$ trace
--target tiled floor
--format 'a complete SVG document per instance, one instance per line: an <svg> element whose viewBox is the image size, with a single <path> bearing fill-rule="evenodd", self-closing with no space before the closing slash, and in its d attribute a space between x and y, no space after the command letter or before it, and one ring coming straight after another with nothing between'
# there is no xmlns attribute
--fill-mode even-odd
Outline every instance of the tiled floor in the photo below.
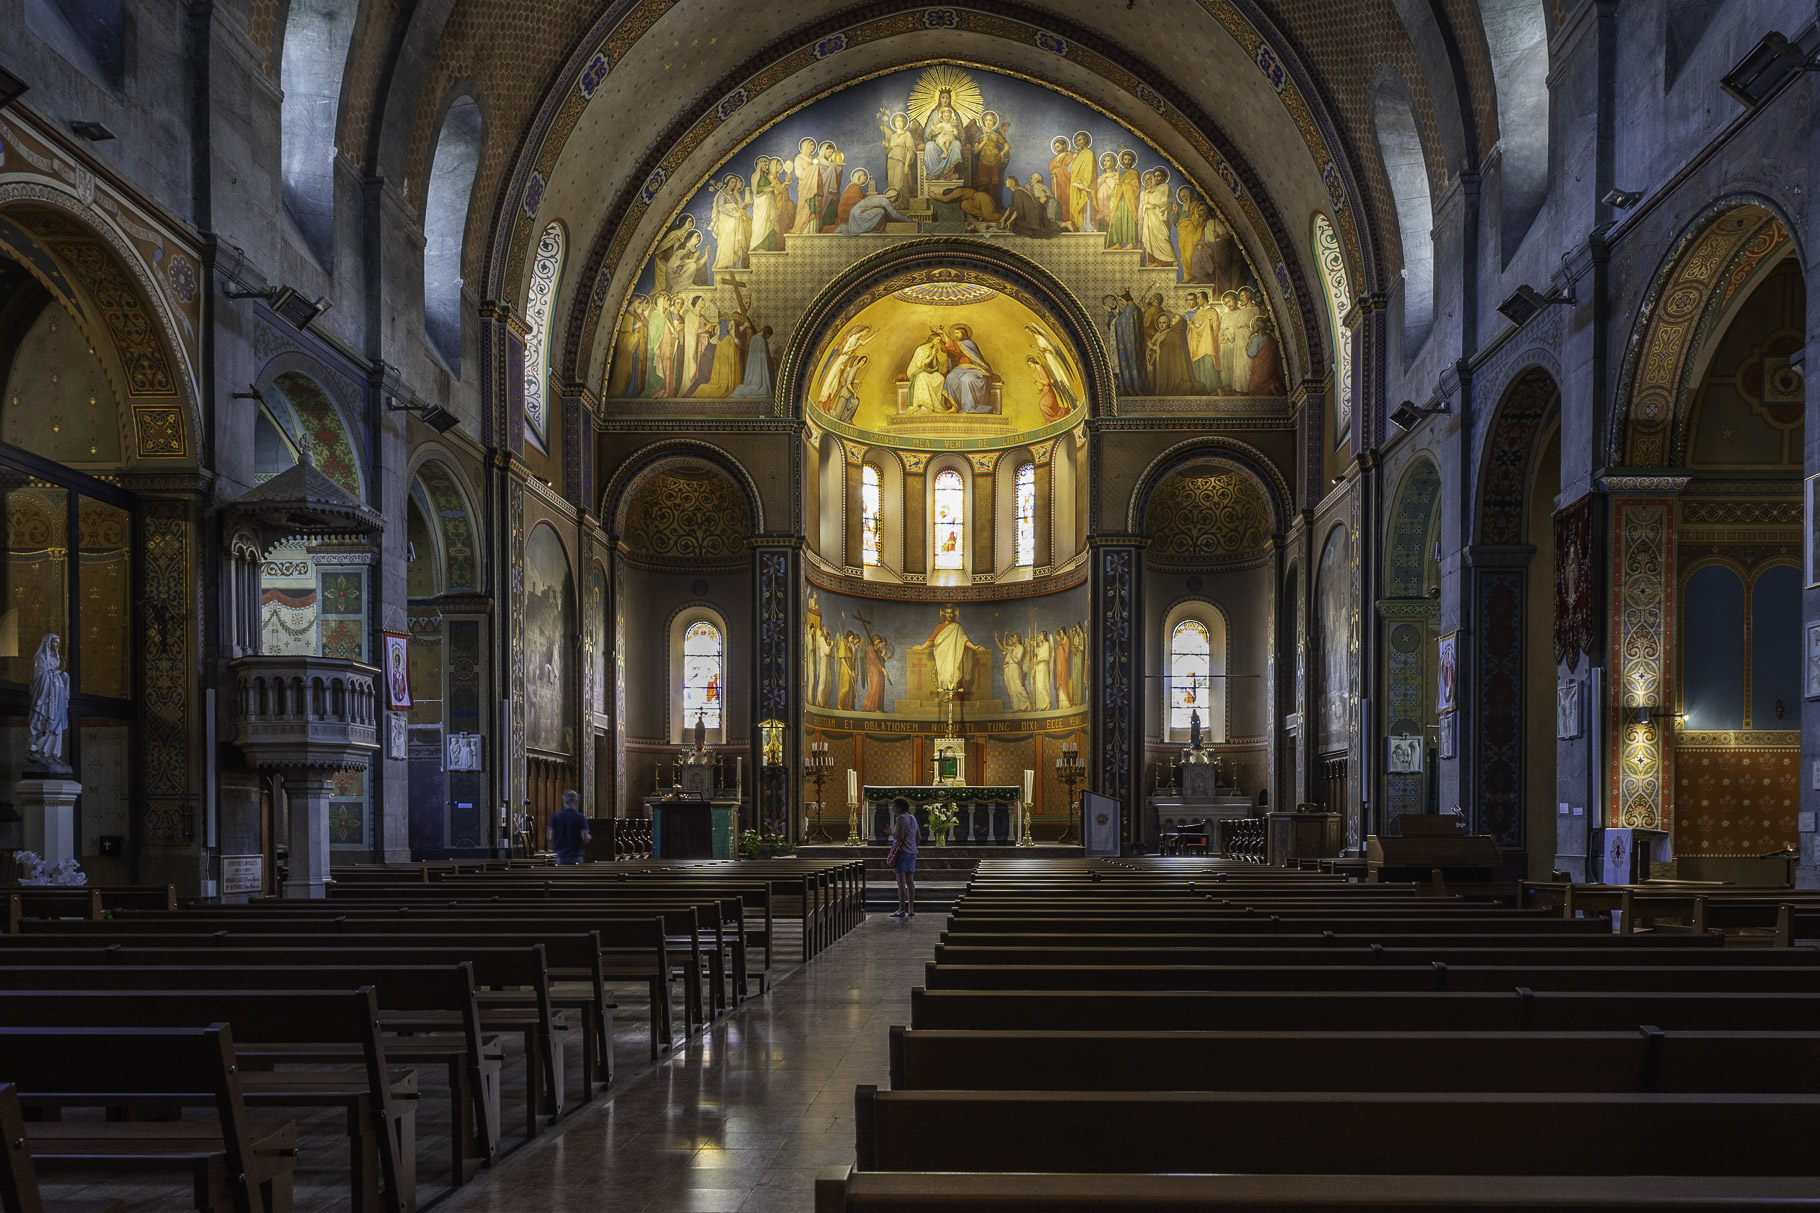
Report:
<svg viewBox="0 0 1820 1213"><path fill-rule="evenodd" d="M927 913L906 922L875 914L846 938L778 982L767 996L750 1000L652 1071L619 1087L438 1204L436 1213L655 1213L670 1210L804 1211L812 1207L813 1178L822 1167L853 1161L853 1088L860 1083L887 1085L888 1027L908 1022L910 988L919 983L947 914Z"/></svg>

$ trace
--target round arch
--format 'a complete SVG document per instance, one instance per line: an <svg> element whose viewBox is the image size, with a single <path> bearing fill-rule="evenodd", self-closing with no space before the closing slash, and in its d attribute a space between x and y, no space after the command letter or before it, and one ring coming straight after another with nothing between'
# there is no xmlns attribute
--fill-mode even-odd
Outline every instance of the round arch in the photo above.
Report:
<svg viewBox="0 0 1820 1213"><path fill-rule="evenodd" d="M77 197L38 181L0 184L0 248L20 262L75 318L97 351L109 351L101 361L127 416L121 418L131 440L122 446L137 459L184 459L198 464L206 462L206 437L196 376L173 314L148 267L112 223ZM187 290L196 290L192 275Z"/></svg>
<svg viewBox="0 0 1820 1213"><path fill-rule="evenodd" d="M442 565L441 593L474 593L483 589L478 546L478 536L470 493L452 466L441 457L420 451L415 454L409 480L415 489L420 489L427 515L436 525Z"/></svg>
<svg viewBox="0 0 1820 1213"><path fill-rule="evenodd" d="M1618 386L1611 403L1607 430L1610 462L1623 467L1673 466L1682 456L1684 420L1702 356L1729 307L1763 271L1798 247L1797 230L1774 202L1755 193L1723 197L1704 208L1687 224L1662 261L1643 300L1624 353Z"/></svg>
<svg viewBox="0 0 1820 1213"><path fill-rule="evenodd" d="M744 495L753 534L763 534L766 525L762 500L755 481L740 461L715 444L693 439L674 439L655 442L640 450L615 473L602 494L600 517L608 521L610 534L617 538L625 528L625 510L640 482L660 469L664 463L677 459L695 459L712 464L731 477Z"/></svg>
<svg viewBox="0 0 1820 1213"><path fill-rule="evenodd" d="M1255 482L1271 509L1273 530L1279 537L1286 530L1291 496L1287 482L1273 463L1257 449L1237 440L1216 435L1193 438L1174 445L1155 457L1138 477L1127 508L1126 527L1128 533L1141 534L1152 495L1173 473L1190 464L1208 462L1217 463L1245 474Z"/></svg>
<svg viewBox="0 0 1820 1213"><path fill-rule="evenodd" d="M1525 542L1529 488L1538 441L1560 408L1561 392L1553 375L1543 367L1533 366L1514 376L1497 405L1480 460L1479 489L1475 502L1474 532L1478 543L1492 545L1519 545Z"/></svg>
<svg viewBox="0 0 1820 1213"><path fill-rule="evenodd" d="M360 500L367 500L365 445L358 431L348 423L348 415L358 409L360 388L306 353L291 351L274 357L261 368L253 383L265 404L288 422L286 436L295 442L301 434L310 438L317 467Z"/></svg>
<svg viewBox="0 0 1820 1213"><path fill-rule="evenodd" d="M1428 566L1433 562L1428 540L1438 516L1435 508L1441 487L1441 474L1433 458L1425 453L1416 458L1405 471L1395 493L1385 540L1386 596L1393 598L1417 598L1427 590Z"/></svg>

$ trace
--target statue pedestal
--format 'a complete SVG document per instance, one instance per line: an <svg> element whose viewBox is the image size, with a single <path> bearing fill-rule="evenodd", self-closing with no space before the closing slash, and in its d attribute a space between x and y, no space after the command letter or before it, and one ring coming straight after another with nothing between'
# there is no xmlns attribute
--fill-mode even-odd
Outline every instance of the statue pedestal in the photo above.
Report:
<svg viewBox="0 0 1820 1213"><path fill-rule="evenodd" d="M47 866L69 859L78 858L78 842L74 820L75 802L81 791L81 784L74 780L55 778L36 778L17 781L15 789L23 822L23 848L41 856Z"/></svg>

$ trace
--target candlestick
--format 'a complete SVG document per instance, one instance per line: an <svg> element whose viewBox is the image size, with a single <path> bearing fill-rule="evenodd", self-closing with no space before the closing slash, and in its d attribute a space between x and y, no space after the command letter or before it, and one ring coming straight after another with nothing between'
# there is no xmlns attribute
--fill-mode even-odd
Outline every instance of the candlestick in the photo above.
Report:
<svg viewBox="0 0 1820 1213"><path fill-rule="evenodd" d="M846 772L847 792L849 802L856 802L859 798L857 771L849 767Z"/></svg>

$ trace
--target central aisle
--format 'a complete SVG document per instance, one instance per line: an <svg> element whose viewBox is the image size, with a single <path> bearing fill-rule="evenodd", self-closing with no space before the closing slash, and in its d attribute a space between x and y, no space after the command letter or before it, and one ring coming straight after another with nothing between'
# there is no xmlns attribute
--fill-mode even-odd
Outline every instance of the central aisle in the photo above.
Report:
<svg viewBox="0 0 1820 1213"><path fill-rule="evenodd" d="M910 991L921 979L947 915L933 910L906 922L875 913L852 933L704 1032L653 1071L632 1080L449 1197L439 1209L473 1213L660 1213L665 1210L799 1212L813 1207L813 1179L823 1167L854 1161L853 1091L857 1083L888 1085L888 1028L909 1022Z"/></svg>

